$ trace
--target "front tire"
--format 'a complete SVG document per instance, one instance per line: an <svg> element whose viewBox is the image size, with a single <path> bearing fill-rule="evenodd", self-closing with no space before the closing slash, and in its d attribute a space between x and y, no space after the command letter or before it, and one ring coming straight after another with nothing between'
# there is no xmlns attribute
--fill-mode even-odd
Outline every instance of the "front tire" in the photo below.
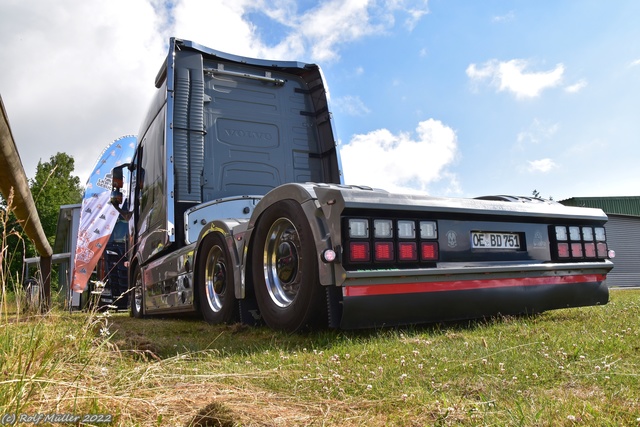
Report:
<svg viewBox="0 0 640 427"><path fill-rule="evenodd" d="M236 300L235 296L232 259L222 236L216 233L206 237L199 252L198 261L198 297L200 310L205 320L210 324L231 323L235 321L237 317Z"/></svg>
<svg viewBox="0 0 640 427"><path fill-rule="evenodd" d="M302 208L296 201L284 200L276 203L266 210L255 229L255 237L252 249L252 268L255 292L260 313L266 324L274 329L294 332L308 325L314 326L322 320L322 314L326 313L323 290L318 281L318 264L313 235Z"/></svg>

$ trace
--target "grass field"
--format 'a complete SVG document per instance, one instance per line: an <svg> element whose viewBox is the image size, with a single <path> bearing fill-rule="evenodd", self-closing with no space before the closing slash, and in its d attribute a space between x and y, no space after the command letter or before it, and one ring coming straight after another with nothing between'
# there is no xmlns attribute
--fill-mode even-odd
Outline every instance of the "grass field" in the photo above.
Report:
<svg viewBox="0 0 640 427"><path fill-rule="evenodd" d="M299 425L374 426L480 425L493 426L640 426L640 290L611 290L611 302L605 306L553 311L531 317L502 318L453 324L361 331L326 331L292 335L238 325L213 327L195 318L132 319L125 313L109 314L52 312L41 317L17 313L14 305L4 306L0 328L0 415L17 414L29 415L61 413L113 415L112 425L170 426L295 426ZM87 425L102 425L98 416Z"/></svg>

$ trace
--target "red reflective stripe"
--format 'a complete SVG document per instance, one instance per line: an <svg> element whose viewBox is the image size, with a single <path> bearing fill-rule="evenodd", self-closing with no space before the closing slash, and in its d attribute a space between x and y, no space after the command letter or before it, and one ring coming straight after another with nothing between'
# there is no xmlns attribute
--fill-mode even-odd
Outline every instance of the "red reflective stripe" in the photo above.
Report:
<svg viewBox="0 0 640 427"><path fill-rule="evenodd" d="M470 280L427 282L368 285L357 285L345 286L343 290L343 295L348 297L402 294L469 290L525 286L558 285L580 283L591 283L604 281L606 276L601 274L586 274L588 275L558 276L527 278L493 279L485 280Z"/></svg>

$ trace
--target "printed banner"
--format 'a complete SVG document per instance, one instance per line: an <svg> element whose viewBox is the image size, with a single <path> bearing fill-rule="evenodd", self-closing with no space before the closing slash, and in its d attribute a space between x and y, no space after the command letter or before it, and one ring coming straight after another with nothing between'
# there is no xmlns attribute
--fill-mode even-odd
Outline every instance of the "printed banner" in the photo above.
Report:
<svg viewBox="0 0 640 427"><path fill-rule="evenodd" d="M81 209L72 283L71 288L76 292L82 292L86 287L89 279L110 237L119 215L117 211L110 203L112 184L111 172L114 167L131 161L135 151L137 140L136 136L124 136L114 141L102 152L90 177L86 186ZM125 184L127 183L126 168L125 169ZM127 190L126 185L123 194Z"/></svg>

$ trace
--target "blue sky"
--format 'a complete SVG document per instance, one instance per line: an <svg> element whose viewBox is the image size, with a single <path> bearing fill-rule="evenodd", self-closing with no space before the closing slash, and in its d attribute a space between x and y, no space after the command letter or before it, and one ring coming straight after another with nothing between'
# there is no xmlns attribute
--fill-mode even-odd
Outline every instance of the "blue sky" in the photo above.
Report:
<svg viewBox="0 0 640 427"><path fill-rule="evenodd" d="M263 58L315 62L322 66L327 80L346 182L406 192L424 192L436 196L471 197L492 194L530 195L534 189L557 200L578 196L639 195L640 175L637 165L640 158L640 1L543 1L343 0L339 1L159 0L59 0L53 3L34 0L4 0L0 5L0 35L5 44L0 54L0 90L27 175L33 176L36 164L61 150L75 156L77 173L84 182L102 149L116 137L136 133L153 91L153 79L165 55L168 36L185 38L224 52Z"/></svg>

